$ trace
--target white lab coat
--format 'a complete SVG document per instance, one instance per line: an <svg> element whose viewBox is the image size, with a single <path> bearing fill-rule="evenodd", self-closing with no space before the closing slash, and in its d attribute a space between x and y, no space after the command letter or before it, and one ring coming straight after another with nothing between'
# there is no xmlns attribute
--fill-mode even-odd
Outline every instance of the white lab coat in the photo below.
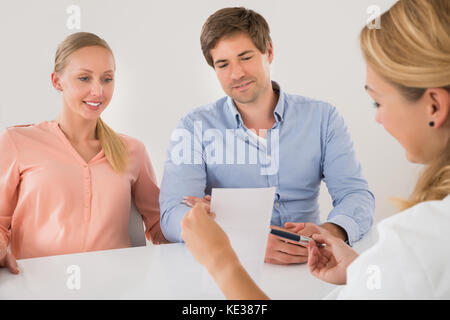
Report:
<svg viewBox="0 0 450 320"><path fill-rule="evenodd" d="M347 284L339 287L330 294L326 299L450 299L450 195L440 201L432 201L424 202L382 221L378 225L379 240L376 244L358 257L347 269Z"/></svg>

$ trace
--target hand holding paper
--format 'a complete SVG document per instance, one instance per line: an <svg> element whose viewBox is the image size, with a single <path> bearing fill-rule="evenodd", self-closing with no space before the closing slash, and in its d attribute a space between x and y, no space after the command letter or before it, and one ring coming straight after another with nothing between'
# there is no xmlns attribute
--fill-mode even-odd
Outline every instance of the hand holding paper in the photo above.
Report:
<svg viewBox="0 0 450 320"><path fill-rule="evenodd" d="M262 267L264 260L264 255L272 212L275 192L275 188L257 188L253 189L213 189L212 193L210 209L216 216L216 222L228 236L230 242L237 255L243 264L250 269L249 272L258 273L259 267ZM190 206L200 203L204 205L203 210L207 213L208 207L209 197L202 198L190 197L185 197L183 202ZM191 226L184 231L183 239L186 241L185 237L190 237L185 233L189 230L196 230L199 228ZM184 220L189 221L191 211ZM187 246L189 250L196 250L196 248ZM197 245L206 247L206 245L196 242ZM204 238L203 242L207 239L212 242L211 238ZM210 246L210 250L214 249ZM202 236L207 236L202 233Z"/></svg>
<svg viewBox="0 0 450 320"><path fill-rule="evenodd" d="M207 205L201 202L197 202L193 208L185 216L182 221L182 237L184 240L188 249L197 261L205 267L210 273L218 265L221 258L231 258L235 255L231 247L229 239L225 233L213 219L213 217L209 214Z"/></svg>

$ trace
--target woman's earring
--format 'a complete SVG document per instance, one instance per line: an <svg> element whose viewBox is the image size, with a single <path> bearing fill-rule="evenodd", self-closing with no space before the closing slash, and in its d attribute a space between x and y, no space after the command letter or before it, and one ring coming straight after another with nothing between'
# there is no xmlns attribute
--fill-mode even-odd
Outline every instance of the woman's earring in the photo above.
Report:
<svg viewBox="0 0 450 320"><path fill-rule="evenodd" d="M434 121L430 121L432 122L429 122L429 126L432 127L434 127L435 124Z"/></svg>

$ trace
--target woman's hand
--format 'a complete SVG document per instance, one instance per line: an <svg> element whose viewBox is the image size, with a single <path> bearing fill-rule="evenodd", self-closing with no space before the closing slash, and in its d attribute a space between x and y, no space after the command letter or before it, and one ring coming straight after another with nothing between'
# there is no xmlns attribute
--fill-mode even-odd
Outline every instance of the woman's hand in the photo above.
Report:
<svg viewBox="0 0 450 320"><path fill-rule="evenodd" d="M238 258L231 246L229 238L226 234L214 220L214 214L209 214L209 206L202 201L198 201L195 205L185 216L182 221L182 231L181 235L185 242L187 248L198 262L205 267L212 276L227 299L237 300L238 299L255 299L259 300L268 298L265 294L255 283L240 263Z"/></svg>
<svg viewBox="0 0 450 320"><path fill-rule="evenodd" d="M14 256L11 252L10 254L7 249L2 248L1 250L0 248L0 267L7 267L11 273L15 274L19 274L19 270L18 265Z"/></svg>
<svg viewBox="0 0 450 320"><path fill-rule="evenodd" d="M150 240L154 245L165 244L171 243L171 242L167 240L161 230L160 226L157 227L159 228L155 231L151 233Z"/></svg>
<svg viewBox="0 0 450 320"><path fill-rule="evenodd" d="M198 201L195 205L184 217L181 224L182 228L181 236L185 242L188 249L197 261L205 267L210 273L214 273L216 267L220 265L219 261L226 261L227 257L231 257L235 256L228 237L218 224L214 221L213 216L208 212L210 207L202 201Z"/></svg>
<svg viewBox="0 0 450 320"><path fill-rule="evenodd" d="M280 264L297 264L306 263L308 260L308 255L309 251L306 247L300 246L294 242L272 234L269 234L266 248L265 259L265 263ZM303 223L286 222L283 228L272 226L270 228L284 230L305 236L310 237L314 234L329 234L329 231L322 227L309 222Z"/></svg>
<svg viewBox="0 0 450 320"><path fill-rule="evenodd" d="M356 252L342 240L330 234L313 234L312 237L315 241L310 241L308 249L308 264L311 274L322 280L330 283L339 285L346 284L346 273L347 267L359 256ZM321 243L326 245L322 247L318 247L316 243Z"/></svg>

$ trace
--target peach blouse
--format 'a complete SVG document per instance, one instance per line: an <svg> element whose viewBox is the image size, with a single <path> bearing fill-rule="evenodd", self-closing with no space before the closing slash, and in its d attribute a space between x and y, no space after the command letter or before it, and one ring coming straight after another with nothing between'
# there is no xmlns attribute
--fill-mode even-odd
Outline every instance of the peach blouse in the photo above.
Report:
<svg viewBox="0 0 450 320"><path fill-rule="evenodd" d="M128 247L130 246L128 227L132 195L138 209L143 216L147 240L160 232L159 190L151 163L143 144L136 139L120 134L128 146L129 166L124 173L118 174L113 171L102 150L87 163L72 146L56 122L45 122L35 125L18 126L7 128L0 136L0 245L4 248L11 244L11 251L17 259Z"/></svg>

